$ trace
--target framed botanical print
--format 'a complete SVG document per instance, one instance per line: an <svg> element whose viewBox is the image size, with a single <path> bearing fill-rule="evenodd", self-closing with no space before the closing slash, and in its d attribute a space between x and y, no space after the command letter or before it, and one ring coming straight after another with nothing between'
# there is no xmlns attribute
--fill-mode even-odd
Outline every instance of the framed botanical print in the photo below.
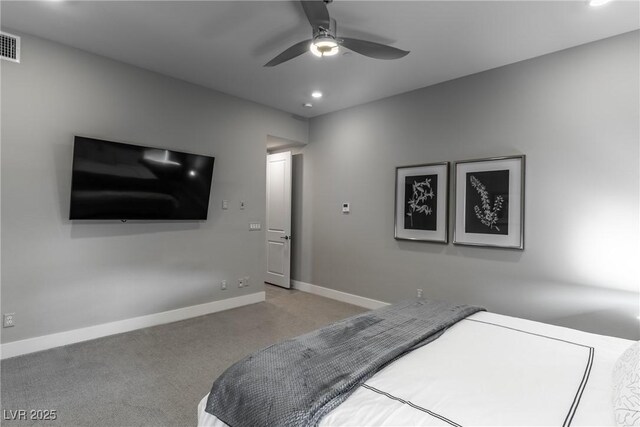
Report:
<svg viewBox="0 0 640 427"><path fill-rule="evenodd" d="M455 215L453 244L460 245L486 246L524 250L524 205L525 155L514 156L462 161L455 162Z"/></svg>
<svg viewBox="0 0 640 427"><path fill-rule="evenodd" d="M396 167L395 218L395 238L402 240L411 240L444 243L448 243L448 188L449 166L448 162Z"/></svg>

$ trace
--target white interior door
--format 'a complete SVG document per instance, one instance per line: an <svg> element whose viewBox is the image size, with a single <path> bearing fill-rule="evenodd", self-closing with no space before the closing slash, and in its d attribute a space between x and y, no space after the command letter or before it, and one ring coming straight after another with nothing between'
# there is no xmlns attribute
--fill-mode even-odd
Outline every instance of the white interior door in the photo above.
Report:
<svg viewBox="0 0 640 427"><path fill-rule="evenodd" d="M291 227L291 197L292 163L291 152L285 152L267 155L266 224L266 240L267 268L265 281L283 287L290 288Z"/></svg>

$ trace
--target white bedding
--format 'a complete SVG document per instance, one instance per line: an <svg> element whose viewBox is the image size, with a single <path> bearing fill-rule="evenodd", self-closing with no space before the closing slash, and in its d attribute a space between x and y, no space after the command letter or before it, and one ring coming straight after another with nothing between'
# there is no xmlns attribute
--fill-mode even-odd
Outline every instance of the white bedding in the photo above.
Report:
<svg viewBox="0 0 640 427"><path fill-rule="evenodd" d="M456 324L437 340L406 355L377 373L358 389L342 404L322 419L320 426L467 426L471 425L512 426L534 425L539 426L615 426L612 405L612 370L616 359L634 342L481 311ZM198 426L223 427L224 423L204 411L207 395L198 406Z"/></svg>

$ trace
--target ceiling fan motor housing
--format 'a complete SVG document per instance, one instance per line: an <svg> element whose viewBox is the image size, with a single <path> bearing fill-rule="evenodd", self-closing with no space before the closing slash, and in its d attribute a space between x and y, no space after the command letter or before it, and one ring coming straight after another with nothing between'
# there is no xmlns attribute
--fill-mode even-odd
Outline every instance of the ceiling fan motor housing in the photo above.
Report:
<svg viewBox="0 0 640 427"><path fill-rule="evenodd" d="M330 24L328 29L321 26L313 28L313 39L311 43L310 49L313 54L318 57L331 56L337 54L339 49L339 43L336 38L336 31L337 27L335 19L329 19Z"/></svg>
<svg viewBox="0 0 640 427"><path fill-rule="evenodd" d="M329 28L326 28L321 25L317 26L318 27L313 27L313 35L314 41L317 37L326 36L330 37L334 39L336 38L337 30L337 24L335 19L330 18L329 23Z"/></svg>

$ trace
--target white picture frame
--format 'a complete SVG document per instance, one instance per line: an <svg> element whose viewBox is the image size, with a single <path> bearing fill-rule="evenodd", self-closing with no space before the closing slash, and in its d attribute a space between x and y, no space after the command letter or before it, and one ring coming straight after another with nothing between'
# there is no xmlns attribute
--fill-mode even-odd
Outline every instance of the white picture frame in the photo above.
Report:
<svg viewBox="0 0 640 427"><path fill-rule="evenodd" d="M448 244L449 190L449 162L440 162L420 165L402 166L396 168L395 212L394 216L395 224L394 238L398 240L408 240L441 243Z"/></svg>
<svg viewBox="0 0 640 427"><path fill-rule="evenodd" d="M480 246L524 250L525 155L458 161L454 163L455 214L453 244L458 245Z"/></svg>

